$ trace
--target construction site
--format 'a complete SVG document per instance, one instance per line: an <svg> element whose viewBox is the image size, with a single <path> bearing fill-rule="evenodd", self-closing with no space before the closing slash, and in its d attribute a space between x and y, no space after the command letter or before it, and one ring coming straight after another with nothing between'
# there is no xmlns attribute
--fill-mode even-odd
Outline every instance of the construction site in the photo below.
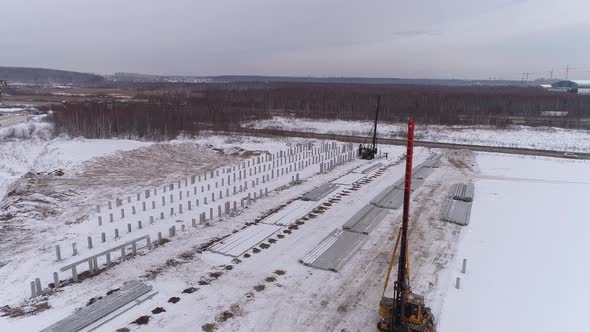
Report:
<svg viewBox="0 0 590 332"><path fill-rule="evenodd" d="M588 0L555 1L473 0L407 2L380 0L371 2L286 0L168 1L116 1L30 0L7 2L1 6L0 99L0 332L304 331L317 332L523 332L585 331L590 274L588 260L590 225L585 201L590 191L590 89L587 34L590 9Z"/></svg>
<svg viewBox="0 0 590 332"><path fill-rule="evenodd" d="M493 299L475 310L465 304L501 287L524 290L512 306L533 305L525 301L536 294L527 270L490 280L486 278L509 267L516 271L540 257L522 248L519 238L529 236L531 225L514 218L552 197L534 187L544 186L574 194L589 186L587 154L552 153L551 157L525 156L550 152L510 148L495 152L482 152L459 145L449 148L424 147L421 141L414 143L414 120L406 122L405 139L392 145L380 137L380 101L378 97L371 127L361 144L310 138L272 138L215 135L201 138L157 143L116 140L48 141L39 153L25 141L13 141L4 147L38 154L34 162L58 170L23 174L7 186L1 209L0 278L4 286L0 292L0 329L24 331L138 331L164 330L243 331L396 331L413 332L497 330L498 326L478 327L482 310L503 311L507 304ZM552 208L534 218L539 242L550 241ZM469 319L458 319L464 313L469 313ZM2 151L8 162L10 150ZM544 263L534 273L542 274ZM580 213L573 206L568 213ZM78 161L66 159L76 154Z"/></svg>

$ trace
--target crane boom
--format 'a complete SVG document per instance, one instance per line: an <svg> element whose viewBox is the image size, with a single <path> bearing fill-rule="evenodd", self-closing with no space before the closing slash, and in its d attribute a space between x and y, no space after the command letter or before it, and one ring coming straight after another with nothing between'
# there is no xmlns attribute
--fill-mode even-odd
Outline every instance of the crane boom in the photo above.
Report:
<svg viewBox="0 0 590 332"><path fill-rule="evenodd" d="M376 154L377 148L376 150L377 136L377 127L378 119L380 104L381 97L379 94L378 99L378 100L376 112L374 126L372 142L372 148L375 152Z"/></svg>

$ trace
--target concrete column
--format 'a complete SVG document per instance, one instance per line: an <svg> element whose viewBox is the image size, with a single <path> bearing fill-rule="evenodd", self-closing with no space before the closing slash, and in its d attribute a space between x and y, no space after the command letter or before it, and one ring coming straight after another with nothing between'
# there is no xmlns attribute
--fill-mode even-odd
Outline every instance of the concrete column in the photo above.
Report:
<svg viewBox="0 0 590 332"><path fill-rule="evenodd" d="M209 218L212 222L213 218L213 208L210 208L210 218Z"/></svg>
<svg viewBox="0 0 590 332"><path fill-rule="evenodd" d="M234 212L237 211L237 201L233 201L233 210Z"/></svg>
<svg viewBox="0 0 590 332"><path fill-rule="evenodd" d="M77 247L76 243L72 243L72 256L76 256L77 254Z"/></svg>
<svg viewBox="0 0 590 332"><path fill-rule="evenodd" d="M54 289L57 289L58 288L60 283L59 282L59 277L57 272L54 272L53 275L53 279Z"/></svg>
<svg viewBox="0 0 590 332"><path fill-rule="evenodd" d="M59 261L61 261L61 252L60 247L59 245L55 245L56 260Z"/></svg>
<svg viewBox="0 0 590 332"><path fill-rule="evenodd" d="M462 273L465 274L466 272L467 259L463 259L462 268Z"/></svg>
<svg viewBox="0 0 590 332"><path fill-rule="evenodd" d="M460 289L460 279L458 276L456 279L456 283L455 285L456 289Z"/></svg>
<svg viewBox="0 0 590 332"><path fill-rule="evenodd" d="M162 236L161 232L158 232L158 244L162 244Z"/></svg>
<svg viewBox="0 0 590 332"><path fill-rule="evenodd" d="M205 213L201 213L199 217L200 219L199 218L199 223L201 224L205 223Z"/></svg>
<svg viewBox="0 0 590 332"><path fill-rule="evenodd" d="M71 270L72 270L72 276L73 282L78 282L78 275L76 270L76 266L74 265Z"/></svg>
<svg viewBox="0 0 590 332"><path fill-rule="evenodd" d="M121 253L121 259L123 262L126 258L126 254L125 247L121 247L120 251Z"/></svg>
<svg viewBox="0 0 590 332"><path fill-rule="evenodd" d="M221 205L218 205L218 217L221 217L222 213L222 209Z"/></svg>
<svg viewBox="0 0 590 332"><path fill-rule="evenodd" d="M137 253L137 246L135 241L131 243L132 247L132 254L134 257Z"/></svg>
<svg viewBox="0 0 590 332"><path fill-rule="evenodd" d="M225 202L225 213L227 216L230 212L230 202Z"/></svg>
<svg viewBox="0 0 590 332"><path fill-rule="evenodd" d="M112 263L111 258L111 254L109 253L106 254L107 268L111 266Z"/></svg>
<svg viewBox="0 0 590 332"><path fill-rule="evenodd" d="M35 281L36 294L39 296L40 295L42 295L42 290L41 283L39 278L36 278Z"/></svg>

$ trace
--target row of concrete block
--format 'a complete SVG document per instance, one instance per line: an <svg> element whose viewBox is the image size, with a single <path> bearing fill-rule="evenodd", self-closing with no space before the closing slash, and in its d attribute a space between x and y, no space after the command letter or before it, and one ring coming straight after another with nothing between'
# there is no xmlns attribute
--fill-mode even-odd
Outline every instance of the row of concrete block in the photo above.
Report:
<svg viewBox="0 0 590 332"><path fill-rule="evenodd" d="M58 244L56 247L56 259L61 261L61 250ZM200 216L199 224L203 224L207 218L206 217L205 213L201 213ZM87 240L88 244L88 248L92 249L94 244L93 243L92 237L88 237ZM106 233L102 232L99 240L103 243L106 241ZM77 245L75 242L72 246L72 253L77 256ZM226 206L225 207L226 213L229 213L231 209L230 206L230 202L225 202ZM130 233L133 231L131 223L127 223L127 232ZM210 208L209 215L209 220L213 219L213 208ZM299 182L299 173L292 178L292 182L293 181ZM140 229L144 226L141 221L137 221L137 228ZM115 238L119 238L119 230L115 228ZM221 215L221 206L218 206L218 216ZM246 198L241 200L241 206L244 206ZM236 210L238 202L234 201L234 211ZM153 215L150 219L150 223L154 223ZM250 194L247 199L249 204L251 199ZM197 224L196 223L196 219L193 219L193 225ZM179 211L182 211L182 205L179 206ZM266 189L265 194L268 195L268 191ZM256 196L254 193L254 200ZM172 213L175 210L171 210ZM192 203L188 203L189 205Z"/></svg>
<svg viewBox="0 0 590 332"><path fill-rule="evenodd" d="M88 264L88 271L91 276L100 270L99 258L104 256L105 260L105 267L108 268L113 265L112 252L120 252L120 261L126 260L128 254L127 247L131 247L130 255L134 257L139 249L137 243L145 241L145 248L150 251L153 245L149 235L145 235L99 253L67 265L60 269L60 272L71 271L71 278L73 282L79 282L79 277L78 266ZM53 284L44 289L41 285L40 277L31 282L31 297L35 297L62 286L59 279L58 272L53 272ZM206 225L215 219L213 208L210 208L208 218L205 212L199 214L199 222L195 217L191 221L191 227L198 228ZM238 208L235 200L232 206L229 202L225 202L224 209L225 216L236 212ZM241 201L241 207L245 207L246 202L250 204L262 196L249 196ZM177 225L172 225L168 230L168 239L175 237L177 234ZM163 243L165 237L158 231L156 245ZM57 261L61 260L61 249L59 245L55 247ZM217 213L217 217L223 217L222 207L218 206ZM182 232L186 231L188 227L184 224L180 224L180 228ZM88 241L89 248L92 248L92 240L89 236ZM76 244L72 244L73 252L77 254ZM103 243L105 235L102 232L102 237ZM264 193L268 197L268 190ZM131 231L130 224L128 230ZM142 226L140 222L138 226Z"/></svg>
<svg viewBox="0 0 590 332"><path fill-rule="evenodd" d="M240 207L243 208L259 198L264 196L268 196L268 187L263 190L261 188L258 192L248 193L248 195L240 199ZM233 202L228 201L224 202L226 215L232 212L238 211L238 202L234 200ZM177 211L179 214L183 214L183 204L181 203L176 211L173 206L170 209L170 217L175 216ZM209 219L206 218L206 211L198 214L204 216L204 220L212 220L214 217L214 207L209 207ZM61 250L60 246L56 244L55 248L56 260L58 261L62 259ZM121 235L118 228L113 228L113 240L119 239ZM77 244L72 242L72 256L76 256L78 252ZM93 241L91 236L87 236L88 249L93 249ZM100 239L101 243L105 243L107 240L106 232L101 232ZM222 217L222 204L217 204L217 216ZM132 223L127 223L127 235L134 231ZM149 215L149 224L153 225L158 218ZM146 225L140 220L138 220L136 229L141 229ZM188 203L188 209L187 213L192 213L192 207L191 200ZM159 220L164 220L166 217L162 211L159 216ZM299 173L296 176L297 182L299 179ZM197 199L196 205L198 208L199 204ZM205 200L205 204L207 204L206 199ZM232 207L232 202L233 204L233 210Z"/></svg>
<svg viewBox="0 0 590 332"><path fill-rule="evenodd" d="M219 188L221 182L221 187L232 185L232 176L233 174L234 194L236 191L235 184L243 179L247 178L246 170L239 170L237 177L235 172L232 174L227 174L227 180L223 177L219 180L215 182L215 189ZM312 160L303 160L299 157L298 161L293 162L286 166L276 170L277 175L291 172L308 166L312 164ZM275 176L274 166L268 165L258 165L250 169L250 175L257 175L261 172L267 171L269 173L262 176L263 182L271 178ZM167 199L170 203L174 201L174 194L170 193L166 195L161 194L160 200L152 199L151 209L153 209L160 205L159 201L162 201L161 206L165 206ZM200 184L201 194L205 193L205 187L208 195L212 188L212 183ZM182 199L183 193L190 196L190 191L179 190L181 181L179 181L175 191L179 191L177 195L179 199ZM99 217L105 219L108 215L109 220L119 217L113 213L109 213ZM142 207L143 211L149 208L150 204L142 201ZM199 184L193 186L193 194L198 194L198 190ZM167 187L171 188L170 192L174 187L174 183L163 187L165 193ZM110 201L107 203L109 212L114 207ZM120 210L120 219L124 218L125 214L124 210ZM229 188L226 188L226 195L230 194ZM157 189L154 189L154 196L157 196ZM101 211L100 206L97 206L97 211ZM223 196L223 191L220 191L220 195ZM129 196L127 201L132 202ZM140 201L140 195L138 194L138 201ZM257 176L256 183L260 180ZM248 182L243 182L246 187ZM117 202L123 201L116 198ZM188 183L186 177L184 183ZM232 168L228 168L229 173ZM150 195L146 192L146 197ZM136 209L131 206L131 210ZM216 194L212 193L213 197ZM131 211L132 215L135 212ZM323 160L324 158L318 159Z"/></svg>
<svg viewBox="0 0 590 332"><path fill-rule="evenodd" d="M305 157L310 158L314 158L314 162L318 162L317 154L322 153L329 156L335 153L338 149L334 147L330 149L315 149L316 153L310 153L301 148L292 149L285 151L281 151L275 154L269 154L262 157L258 156L246 161L242 161L238 166L226 167L221 168L221 174L219 169L205 174L202 178L201 175L191 177L191 185L203 181L210 180L216 177L221 177L220 182L224 181L225 174L238 171L243 177L247 177L246 168L248 168L250 177L260 171L260 163L268 162L272 162L272 168L297 161L302 161ZM174 190L178 190L182 188L183 181L185 186L189 186L188 177L162 187L162 192L166 192ZM124 199L114 199L114 205L112 201L107 202L108 209L121 206L125 204ZM145 199L152 197L151 190L144 190ZM142 195L138 193L136 196L138 202L142 200ZM133 203L130 195L127 199L127 203ZM156 196L158 190L156 187L153 191ZM100 212L100 204L97 208L97 212ZM299 151L297 156L294 151ZM270 164L263 167L271 167ZM234 181L236 180L234 173ZM228 182L231 180L228 177Z"/></svg>

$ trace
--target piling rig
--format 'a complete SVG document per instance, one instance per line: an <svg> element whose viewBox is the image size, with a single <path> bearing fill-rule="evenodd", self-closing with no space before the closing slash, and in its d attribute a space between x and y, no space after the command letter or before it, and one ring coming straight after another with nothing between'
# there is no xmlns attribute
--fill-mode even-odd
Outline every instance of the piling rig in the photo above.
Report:
<svg viewBox="0 0 590 332"><path fill-rule="evenodd" d="M408 231L410 203L413 150L414 128L414 121L409 119L408 125L405 182L402 224L398 231L396 239L389 265L382 296L379 306L379 312L381 319L377 326L378 330L384 332L436 332L434 324L434 318L429 307L425 306L423 296L412 293L409 281L410 269L408 246ZM398 270L397 279L394 284L394 293L392 298L386 296L385 294L396 255L398 244L400 248L398 263Z"/></svg>
<svg viewBox="0 0 590 332"><path fill-rule="evenodd" d="M374 159L377 153L377 126L380 103L381 96L379 96L375 115L375 119L374 124L371 131L372 133L372 138L371 145L367 145L365 139L365 143L359 145L358 154L361 159L365 159L370 160Z"/></svg>

